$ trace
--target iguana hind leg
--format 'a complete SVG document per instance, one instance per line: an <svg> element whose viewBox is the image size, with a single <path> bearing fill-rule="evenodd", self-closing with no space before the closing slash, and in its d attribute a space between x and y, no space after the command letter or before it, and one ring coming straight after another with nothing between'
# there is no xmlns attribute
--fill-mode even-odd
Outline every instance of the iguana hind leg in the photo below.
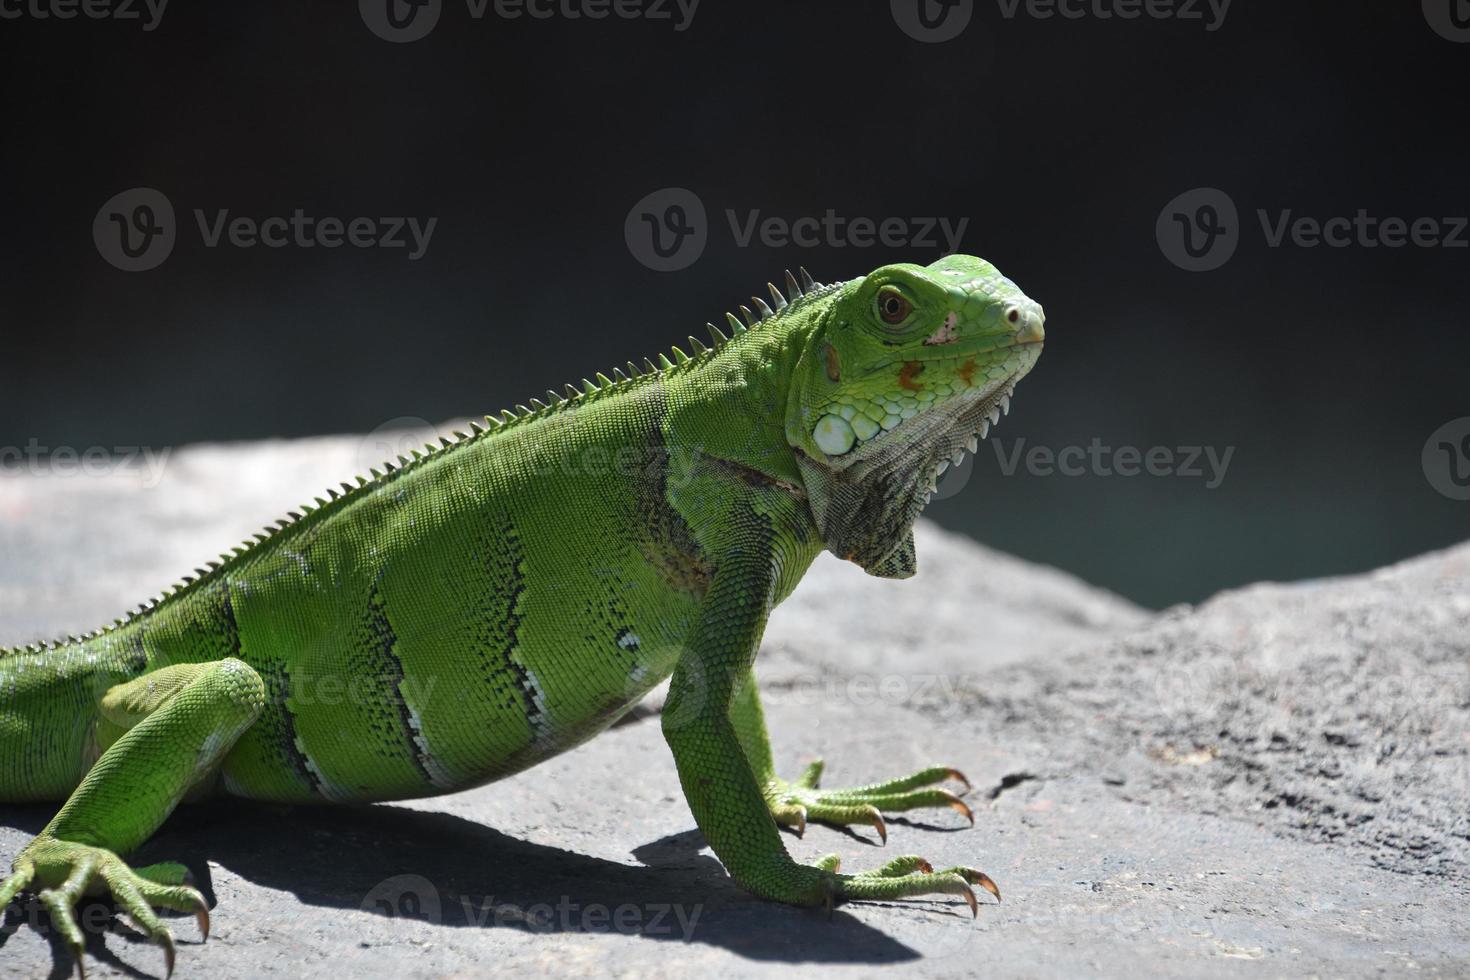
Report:
<svg viewBox="0 0 1470 980"><path fill-rule="evenodd" d="M109 690L102 700L99 736L110 743L55 817L15 859L12 874L0 887L0 909L23 890L36 890L53 923L71 947L81 970L84 940L71 909L84 894L110 894L149 938L164 948L169 972L175 959L172 934L153 911L156 906L195 914L206 937L209 921L203 896L186 884L183 866L169 862L134 871L118 855L132 851L150 837L192 787L214 774L224 756L264 707L265 689L259 675L241 660L228 659L211 663L178 665L160 669Z"/></svg>

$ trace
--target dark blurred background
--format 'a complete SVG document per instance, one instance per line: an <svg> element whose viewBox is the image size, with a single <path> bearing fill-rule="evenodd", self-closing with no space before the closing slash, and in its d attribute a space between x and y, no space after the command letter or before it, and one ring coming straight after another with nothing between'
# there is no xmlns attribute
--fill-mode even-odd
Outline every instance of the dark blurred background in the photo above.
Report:
<svg viewBox="0 0 1470 980"><path fill-rule="evenodd" d="M392 44L369 29L373 3L169 4L159 19L137 0L138 20L38 17L50 0L6 0L0 31L5 96L0 285L0 446L163 446L371 430L394 418L480 415L678 342L789 266L806 265L818 279L851 278L891 260L934 261L944 243L740 245L725 215L968 219L959 249L989 258L1048 309L1048 350L993 437L1002 449L1107 446L1234 449L1222 482L1186 476L1011 473L983 446L966 487L931 506L932 516L993 546L1065 568L1152 606L1199 599L1232 584L1358 572L1467 537L1470 503L1440 492L1421 455L1439 427L1470 415L1469 248L1269 245L1256 213L1441 220L1468 215L1466 129L1470 4L1235 0L1222 22L1203 0L1188 7L1204 19L1099 17L1090 0L1082 18L1040 17L995 0L972 3L968 27L942 44L916 40L903 5L700 1L691 19L670 1L640 17L514 19L447 0L426 37ZM421 259L404 248L205 247L193 210L261 219L299 209L312 216L439 219ZM113 267L94 244L93 221L110 197L134 187L156 188L176 209L177 243L160 266L136 273ZM1197 187L1219 188L1239 207L1236 253L1214 272L1186 272L1168 258L1155 227L1169 201ZM707 245L680 271L650 270L625 240L625 220L639 199L666 187L688 188L707 209Z"/></svg>

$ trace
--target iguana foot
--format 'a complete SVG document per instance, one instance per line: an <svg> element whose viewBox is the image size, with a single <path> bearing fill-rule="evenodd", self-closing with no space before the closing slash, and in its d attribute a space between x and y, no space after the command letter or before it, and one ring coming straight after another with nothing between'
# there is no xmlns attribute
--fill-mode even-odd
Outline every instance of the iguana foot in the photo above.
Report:
<svg viewBox="0 0 1470 980"><path fill-rule="evenodd" d="M776 780L766 793L770 809L777 823L796 828L798 835L803 834L808 820L840 825L865 824L873 826L885 844L888 835L881 811L901 811L929 807L949 807L961 813L974 825L973 812L958 795L933 785L949 779L963 783L966 792L971 788L969 782L958 770L943 766L933 766L901 778L860 787L825 790L817 789L824 763L818 759L795 781Z"/></svg>
<svg viewBox="0 0 1470 980"><path fill-rule="evenodd" d="M153 906L194 914L204 939L209 937L209 916L203 895L187 884L188 872L182 865L170 862L134 870L109 850L43 836L32 841L13 862L13 874L0 885L0 910L22 891L40 888L37 897L72 950L81 976L85 977L83 935L73 915L73 907L83 895L109 894L147 937L164 949L167 976L173 973L175 951L173 935L155 913Z"/></svg>
<svg viewBox="0 0 1470 980"><path fill-rule="evenodd" d="M797 874L792 877L800 886L785 894L766 894L799 905L826 904L829 909L838 902L848 900L887 900L938 894L959 895L965 899L973 915L978 915L978 902L972 886L980 886L1000 900L1000 890L989 876L973 868L955 867L935 871L930 863L922 857L910 855L897 858L878 868L855 874L839 874L840 855L832 854L820 859L812 866L797 866Z"/></svg>

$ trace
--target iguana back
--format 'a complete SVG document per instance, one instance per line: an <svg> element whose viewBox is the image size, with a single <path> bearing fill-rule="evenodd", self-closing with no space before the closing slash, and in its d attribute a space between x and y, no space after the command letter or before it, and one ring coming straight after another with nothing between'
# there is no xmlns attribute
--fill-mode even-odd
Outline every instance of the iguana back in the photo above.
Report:
<svg viewBox="0 0 1470 980"><path fill-rule="evenodd" d="M256 670L266 685L267 707L224 760L217 788L246 797L296 802L398 799L457 790L519 771L598 733L669 675L715 568L691 524L701 520L700 500L678 501L678 483L699 466L723 465L732 480L754 479L776 493L800 494L796 466L783 435L786 348L802 340L802 309L836 287L812 286L781 316L689 356L628 369L504 417L333 492L138 613L98 634L0 660L0 677L21 689L1 707L0 799L64 799L113 736L97 707L107 689L169 665L239 658ZM769 425L729 425L740 418L769 418Z"/></svg>

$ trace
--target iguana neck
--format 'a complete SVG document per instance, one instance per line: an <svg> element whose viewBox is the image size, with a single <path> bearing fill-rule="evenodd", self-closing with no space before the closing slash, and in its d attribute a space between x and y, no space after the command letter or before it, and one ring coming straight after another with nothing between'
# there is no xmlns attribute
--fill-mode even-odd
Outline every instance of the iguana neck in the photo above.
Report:
<svg viewBox="0 0 1470 980"><path fill-rule="evenodd" d="M681 448L734 465L794 489L801 489L801 475L784 427L789 399L803 353L815 331L819 329L826 303L817 303L778 315L722 346L695 369L671 379L669 431Z"/></svg>

